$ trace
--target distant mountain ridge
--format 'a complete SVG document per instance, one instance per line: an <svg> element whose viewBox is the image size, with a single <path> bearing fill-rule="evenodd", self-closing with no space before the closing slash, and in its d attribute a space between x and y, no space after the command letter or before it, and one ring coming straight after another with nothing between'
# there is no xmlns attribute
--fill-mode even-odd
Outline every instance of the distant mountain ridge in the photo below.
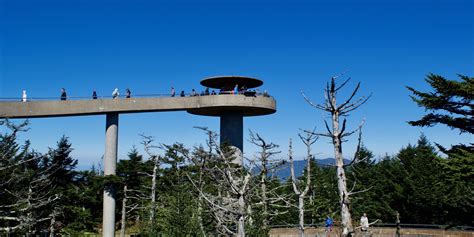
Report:
<svg viewBox="0 0 474 237"><path fill-rule="evenodd" d="M286 180L291 176L290 167L290 163L286 162L283 166L274 173L270 175L275 177L277 177L282 180ZM306 164L306 160L294 160L294 164L295 174L296 177L299 177L303 175ZM321 167L330 166L334 166L335 164L335 159L333 158L327 158L323 159L316 159L316 161L317 165ZM350 163L350 160L344 159L344 163L346 164Z"/></svg>

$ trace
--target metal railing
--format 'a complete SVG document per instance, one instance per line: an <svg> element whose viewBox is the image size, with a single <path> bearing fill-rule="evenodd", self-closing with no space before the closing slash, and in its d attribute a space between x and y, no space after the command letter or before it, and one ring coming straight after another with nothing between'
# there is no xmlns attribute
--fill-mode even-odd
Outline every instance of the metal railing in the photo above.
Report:
<svg viewBox="0 0 474 237"><path fill-rule="evenodd" d="M156 94L136 94L138 95L133 94L130 98L146 98L167 97L185 97L204 96L227 95L233 95L234 93L230 91L224 91L214 94L206 94L198 93L194 94L190 93L184 93L184 96L180 94L176 94L173 96L170 94L162 94L164 93ZM26 101L40 101L55 100L59 100L62 98L59 96L57 97L27 97ZM67 96L67 100L90 100L95 99L91 96ZM258 96L269 97L274 98L268 94L259 92L256 92L251 94L247 94L239 93L238 95L248 96L250 97L254 96L254 97ZM0 97L0 101L17 101L21 102L23 98L19 97ZM125 95L121 95L116 98L112 96L97 96L97 99L128 99Z"/></svg>

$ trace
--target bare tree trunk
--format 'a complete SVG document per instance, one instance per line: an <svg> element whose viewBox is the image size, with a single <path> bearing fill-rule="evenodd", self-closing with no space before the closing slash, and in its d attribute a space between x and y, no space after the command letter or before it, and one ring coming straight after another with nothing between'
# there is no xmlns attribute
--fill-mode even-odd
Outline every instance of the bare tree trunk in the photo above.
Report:
<svg viewBox="0 0 474 237"><path fill-rule="evenodd" d="M307 153L306 176L306 181L304 190L302 192L297 186L297 181L295 176L294 165L292 154L292 141L290 138L289 147L289 151L290 169L292 184L294 192L298 197L298 206L299 220L298 224L299 234L300 237L304 237L304 200L310 188L311 182L311 161L312 157L311 150L311 146L319 138L312 133L307 133L307 136L305 138L300 135L300 138L307 147Z"/></svg>
<svg viewBox="0 0 474 237"><path fill-rule="evenodd" d="M127 200L127 185L125 184L123 189L124 195L122 202L122 207L121 222L121 226L120 237L125 237L126 221L126 212L127 212L126 208Z"/></svg>
<svg viewBox="0 0 474 237"><path fill-rule="evenodd" d="M341 207L341 223L343 230L342 232L343 236L347 236L353 230L351 218L351 214L349 208L350 201L347 189L347 182L345 174L344 165L344 161L342 151L341 140L339 126L339 117L338 113L334 113L332 118L333 122L333 131L334 133L333 138L334 152L335 156L337 177L338 183L339 199ZM335 102L335 98L334 96L334 104Z"/></svg>
<svg viewBox="0 0 474 237"><path fill-rule="evenodd" d="M31 201L32 200L32 196L33 192L30 184L28 191L27 205L27 209L28 211L26 216L27 216L26 224L28 227L28 234L31 234L32 230L33 220L32 209L33 209Z"/></svg>
<svg viewBox="0 0 474 237"><path fill-rule="evenodd" d="M206 234L203 223L202 214L203 210L202 205L202 199L201 195L199 195L198 202L198 220L202 236L206 237Z"/></svg>
<svg viewBox="0 0 474 237"><path fill-rule="evenodd" d="M262 217L263 219L262 224L262 228L266 230L268 227L268 215L269 217L268 208L268 204L267 193L266 182L267 176L266 178L267 172L266 167L263 167L261 168L265 170L262 172L261 179L261 193L262 191L261 198L262 199L261 201L263 204L263 210Z"/></svg>
<svg viewBox="0 0 474 237"><path fill-rule="evenodd" d="M149 214L149 222L150 230L154 232L154 224L156 208L156 181L158 173L158 171L160 163L160 157L153 152L152 149L159 148L157 147L152 144L154 140L153 137L149 136L141 135L142 139L143 139L141 143L143 144L145 151L148 155L153 163L153 170L152 174L147 175L152 177L152 181L150 199L151 200Z"/></svg>
<svg viewBox="0 0 474 237"><path fill-rule="evenodd" d="M54 227L56 223L56 218L55 220L56 214L56 210L53 210L53 212L51 216L49 231L50 232L49 235L50 237L54 237L55 235L55 229Z"/></svg>
<svg viewBox="0 0 474 237"><path fill-rule="evenodd" d="M199 180L198 186L199 184L199 190L203 190L204 183L203 179L203 175L205 164L206 166L206 161L212 157L212 145L208 143L208 153L200 160L199 169ZM202 236L206 237L206 233L204 228L202 215L203 213L203 206L202 208L203 202L202 195L198 195L198 220L200 229ZM210 132L209 135L209 141L207 142L210 142L212 138L212 134Z"/></svg>
<svg viewBox="0 0 474 237"><path fill-rule="evenodd" d="M400 231L401 227L400 229L400 216L398 211L396 211L396 235L394 236L399 237L401 236Z"/></svg>
<svg viewBox="0 0 474 237"><path fill-rule="evenodd" d="M245 218L244 214L246 210L245 200L244 199L244 195L240 193L238 202L239 204L239 209L240 215L238 221L238 236L241 237L245 237Z"/></svg>
<svg viewBox="0 0 474 237"><path fill-rule="evenodd" d="M155 211L156 201L156 181L158 170L159 166L158 168L159 163L158 161L158 157L155 157L152 178L151 197L150 220L150 224L152 231L154 228Z"/></svg>
<svg viewBox="0 0 474 237"><path fill-rule="evenodd" d="M300 237L304 237L304 196L300 195L298 199L298 203L299 219L299 228L298 226L299 231L299 235Z"/></svg>

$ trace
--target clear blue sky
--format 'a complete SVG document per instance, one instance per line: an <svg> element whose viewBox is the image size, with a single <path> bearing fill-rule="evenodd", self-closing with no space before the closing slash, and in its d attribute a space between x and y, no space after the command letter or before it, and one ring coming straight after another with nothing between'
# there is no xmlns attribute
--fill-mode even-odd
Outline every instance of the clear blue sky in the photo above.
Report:
<svg viewBox="0 0 474 237"><path fill-rule="evenodd" d="M430 128L414 128L405 123L409 120L418 118L425 112L411 101L405 84L421 90L429 90L423 79L430 72L456 79L456 74L474 75L474 5L472 0L380 1L109 1L92 1L64 0L48 1L0 0L0 97L20 97L22 89L27 90L29 97L59 96L60 87L66 88L70 96L89 96L94 89L101 95L110 95L114 87L118 87L123 92L128 87L136 94L168 93L171 86L188 91L193 88L200 89L199 82L204 77L230 74L256 77L265 81L264 87L277 99L278 111L273 115L245 119L245 129L252 129L280 146L285 155L289 138L296 140L299 129L317 127L322 130L325 114L315 110L305 103L300 94L302 89L316 102L323 101L323 87L331 76L347 70L353 81L350 88L358 81L362 82L361 94L373 93L371 100L349 118L349 125L353 128L365 117L364 144L377 155L394 154L403 146L415 142L422 132L432 141L445 145L473 142L473 138L441 126ZM169 143L179 141L191 146L203 142L204 136L192 126L206 126L218 131L218 118L195 116L181 112L124 115L120 116L119 158L123 158L133 145L140 146L139 133L155 136L158 142ZM21 140L30 139L36 150L44 151L64 134L69 136L74 148L73 156L79 160L81 167L87 167L99 161L104 149L105 116L33 119L29 133L21 135ZM321 138L313 148L319 158L332 157L332 149L328 140ZM345 147L346 158L351 156L355 144L350 141ZM255 148L245 143L246 154L251 155ZM303 147L298 144L296 154L304 154Z"/></svg>

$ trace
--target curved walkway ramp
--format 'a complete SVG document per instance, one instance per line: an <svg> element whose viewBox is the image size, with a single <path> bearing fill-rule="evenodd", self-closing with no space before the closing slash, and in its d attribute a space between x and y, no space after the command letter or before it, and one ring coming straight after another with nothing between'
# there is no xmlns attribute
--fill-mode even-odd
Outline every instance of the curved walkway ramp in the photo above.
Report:
<svg viewBox="0 0 474 237"><path fill-rule="evenodd" d="M221 143L225 142L243 152L243 117L271 114L276 112L276 103L273 97L258 95L254 92L253 96L223 94L185 97L129 98L80 100L30 101L22 102L0 101L0 118L9 118L14 119L96 115L106 114L105 150L103 158L104 170L104 175L115 175L118 145L119 113L132 113L178 111L186 111L192 114L211 116L220 116L220 135ZM115 232L115 214L116 204L114 187L111 183L104 188L103 205L103 237L113 237ZM234 160L239 164L244 164L240 155Z"/></svg>
<svg viewBox="0 0 474 237"><path fill-rule="evenodd" d="M136 98L102 99L89 100L43 101L13 102L9 101L0 102L0 118L32 118L51 117L74 116L95 115L111 113L132 113L153 112L176 111L187 111L192 114L214 116L218 116L228 112L240 112L244 116L254 116L270 114L276 112L276 102L272 97L260 96L253 97L241 95L207 95L205 96L181 97Z"/></svg>

